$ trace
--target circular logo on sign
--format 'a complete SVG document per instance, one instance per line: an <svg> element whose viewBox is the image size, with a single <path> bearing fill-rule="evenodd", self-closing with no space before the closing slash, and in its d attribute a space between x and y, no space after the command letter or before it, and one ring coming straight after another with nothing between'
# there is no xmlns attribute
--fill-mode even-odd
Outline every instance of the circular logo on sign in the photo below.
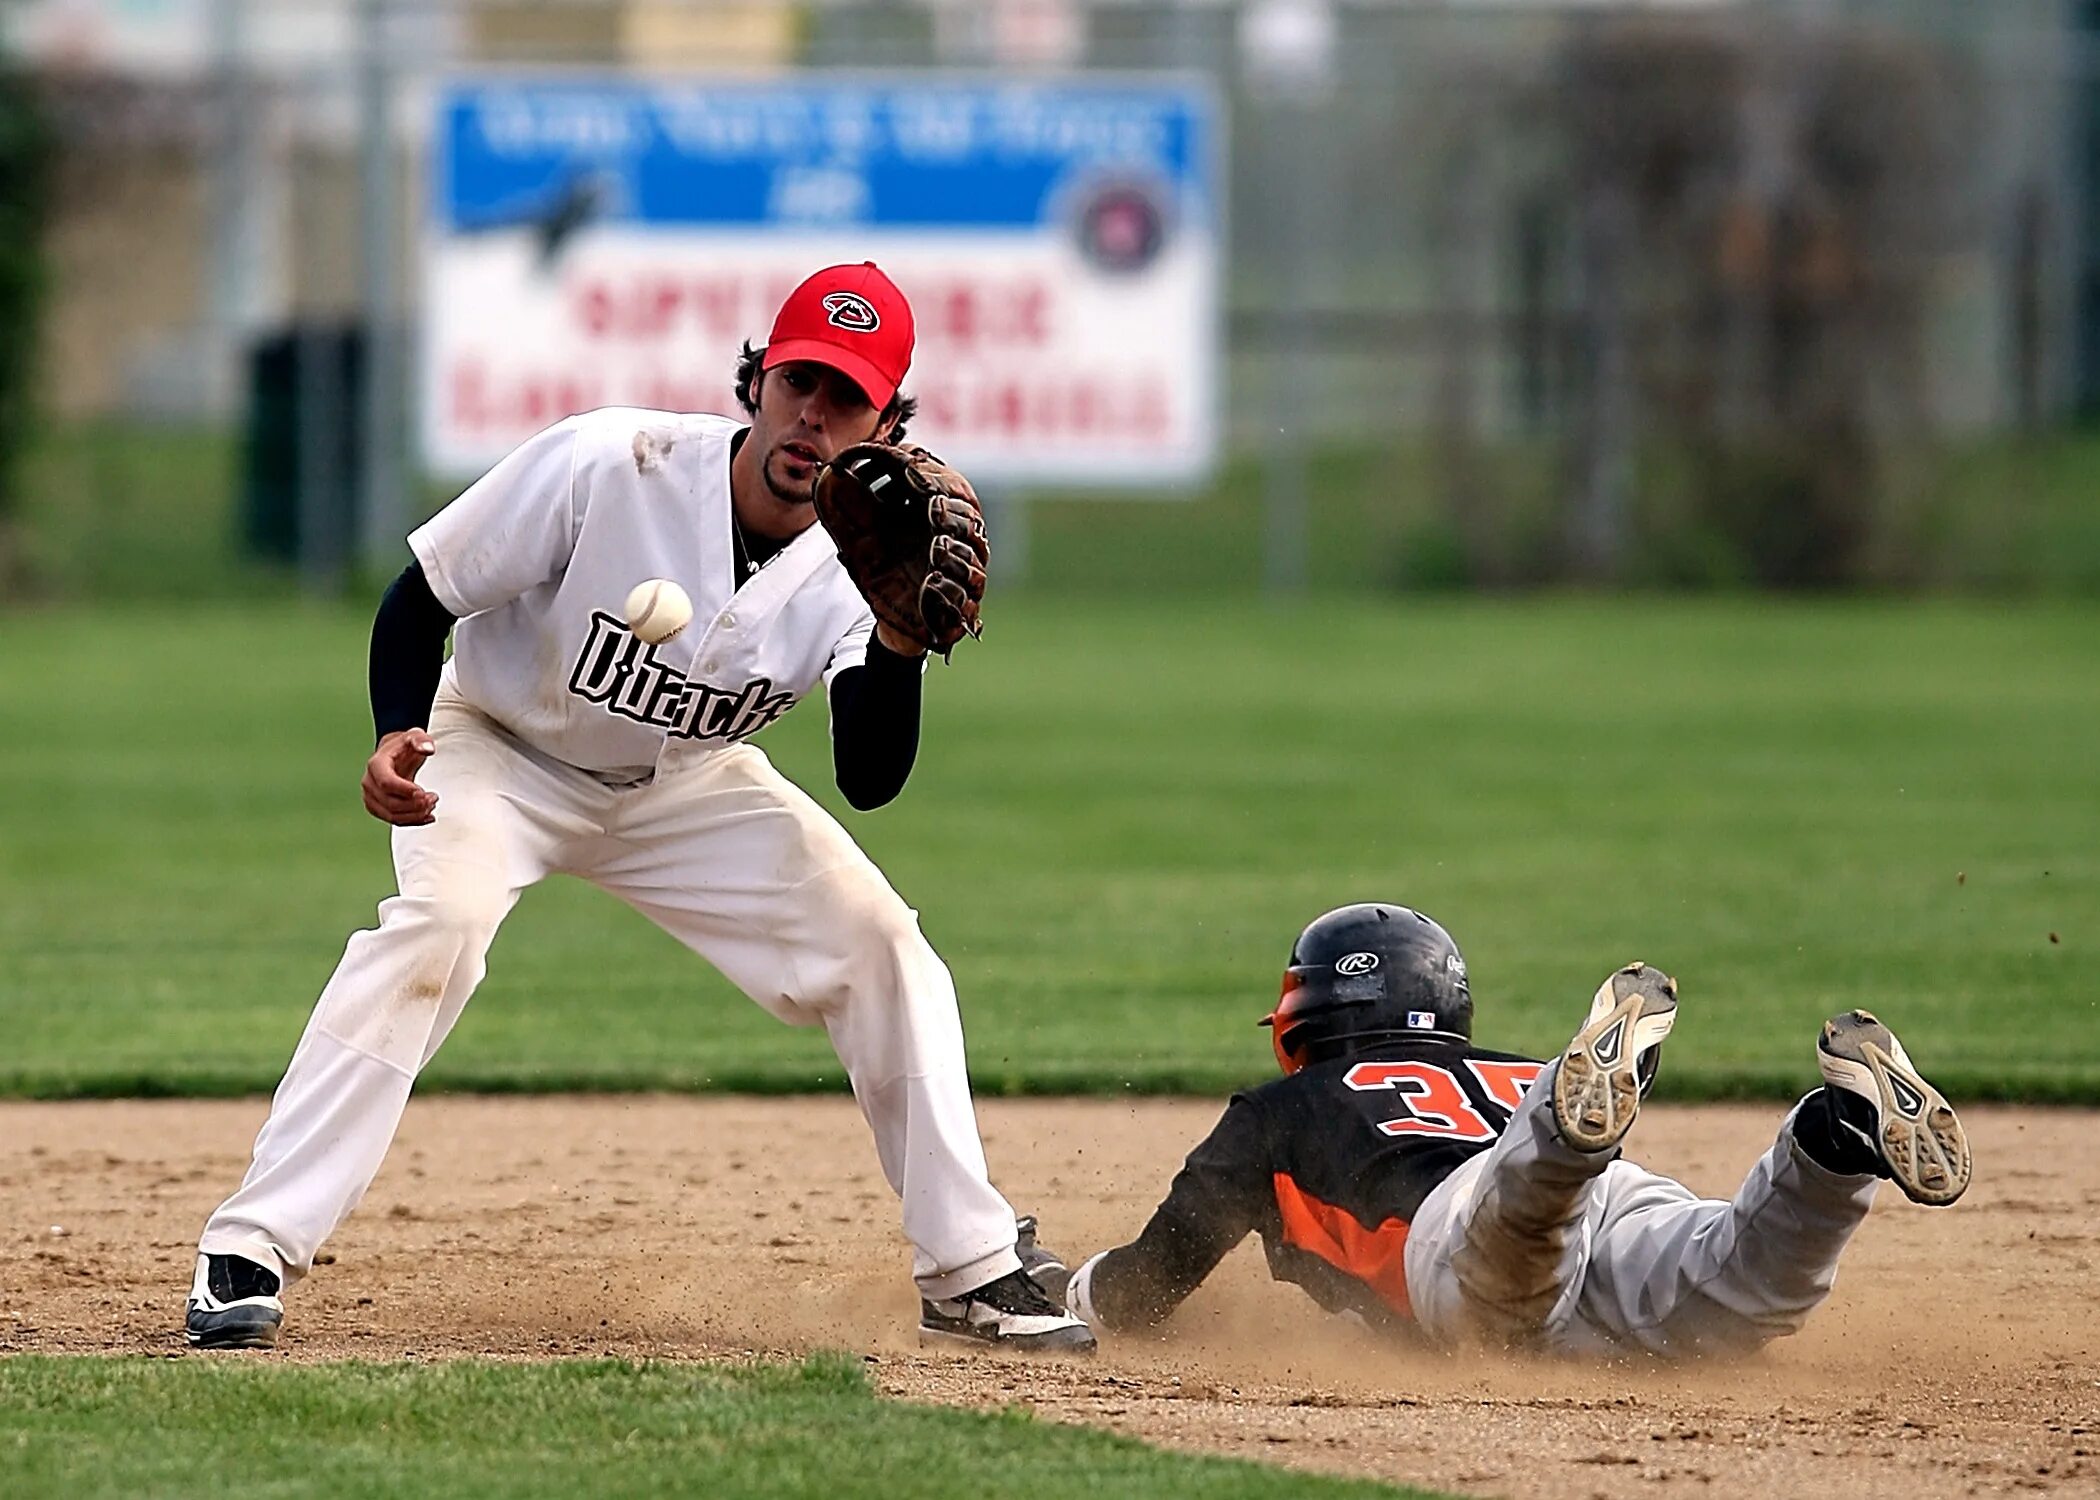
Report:
<svg viewBox="0 0 2100 1500"><path fill-rule="evenodd" d="M880 325L879 316L873 306L863 297L856 293L840 291L827 294L822 301L828 315L827 321L831 324L856 333L874 332Z"/></svg>
<svg viewBox="0 0 2100 1500"><path fill-rule="evenodd" d="M1374 953L1359 951L1344 955L1334 965L1337 973L1344 976L1356 976L1371 972L1379 966L1379 957Z"/></svg>
<svg viewBox="0 0 2100 1500"><path fill-rule="evenodd" d="M1081 205L1078 215L1078 240L1082 252L1093 265L1106 272L1121 273L1140 271L1152 263L1166 241L1166 214L1157 194L1144 184L1115 181L1097 188Z"/></svg>

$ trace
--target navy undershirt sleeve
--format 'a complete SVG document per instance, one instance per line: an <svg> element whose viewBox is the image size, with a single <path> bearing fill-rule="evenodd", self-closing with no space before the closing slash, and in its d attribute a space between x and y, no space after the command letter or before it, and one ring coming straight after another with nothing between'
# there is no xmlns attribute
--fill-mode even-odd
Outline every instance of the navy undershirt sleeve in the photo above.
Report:
<svg viewBox="0 0 2100 1500"><path fill-rule="evenodd" d="M862 812L886 805L900 793L914 765L918 744L923 682L922 659L891 652L877 639L870 638L864 664L839 671L829 689L836 784L851 806Z"/></svg>
<svg viewBox="0 0 2100 1500"><path fill-rule="evenodd" d="M413 562L389 585L375 617L370 644L368 679L376 741L393 731L427 727L445 656L445 644L455 620L433 594L419 562Z"/></svg>
<svg viewBox="0 0 2100 1500"><path fill-rule="evenodd" d="M1235 1096L1211 1134L1190 1153L1166 1196L1137 1240L1107 1252L1096 1265L1089 1284L1093 1305L1106 1327L1118 1331L1149 1327L1163 1320L1205 1279L1232 1248L1260 1226L1265 1211L1273 1205L1272 1169L1260 1112L1245 1096Z"/></svg>

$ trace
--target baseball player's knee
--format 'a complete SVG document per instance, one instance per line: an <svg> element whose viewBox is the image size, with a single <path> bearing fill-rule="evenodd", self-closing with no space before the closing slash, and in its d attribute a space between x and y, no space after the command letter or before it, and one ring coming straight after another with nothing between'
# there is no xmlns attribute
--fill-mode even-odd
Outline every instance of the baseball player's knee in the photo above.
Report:
<svg viewBox="0 0 2100 1500"><path fill-rule="evenodd" d="M447 889L432 901L432 920L464 944L487 944L508 913L512 900L509 892L498 884L474 882Z"/></svg>
<svg viewBox="0 0 2100 1500"><path fill-rule="evenodd" d="M449 882L424 883L419 890L396 897L382 908L382 932L390 931L430 952L434 960L442 956L450 960L465 956L478 960L490 945L511 904L510 892L491 882L468 879Z"/></svg>
<svg viewBox="0 0 2100 1500"><path fill-rule="evenodd" d="M821 922L834 935L837 945L860 958L926 946L915 913L873 867L848 867L830 872L821 879Z"/></svg>
<svg viewBox="0 0 2100 1500"><path fill-rule="evenodd" d="M321 998L315 1014L315 1027L343 1044L413 1076L425 1064L483 974L486 951L508 906L507 896L468 884L439 895L397 896L383 904L379 929L356 934Z"/></svg>
<svg viewBox="0 0 2100 1500"><path fill-rule="evenodd" d="M859 995L893 999L946 995L952 1004L952 979L921 931L916 914L877 871L848 868L824 875L813 891L816 903L811 915L811 937L796 964L807 985L806 1002L825 1007Z"/></svg>

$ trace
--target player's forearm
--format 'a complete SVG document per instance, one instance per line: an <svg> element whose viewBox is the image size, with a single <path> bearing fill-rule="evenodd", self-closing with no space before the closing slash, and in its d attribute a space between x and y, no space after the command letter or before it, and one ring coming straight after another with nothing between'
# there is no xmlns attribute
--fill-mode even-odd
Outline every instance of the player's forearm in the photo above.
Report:
<svg viewBox="0 0 2100 1500"><path fill-rule="evenodd" d="M835 780L850 805L865 812L889 803L903 789L915 761L919 735L923 676L921 659L891 652L878 641L870 641L864 665L839 672L830 688Z"/></svg>
<svg viewBox="0 0 2100 1500"><path fill-rule="evenodd" d="M1093 1258L1074 1281L1088 1307L1080 1314L1097 1327L1110 1331L1129 1331L1154 1326L1170 1315L1208 1276L1249 1230L1169 1197L1136 1241Z"/></svg>
<svg viewBox="0 0 2100 1500"><path fill-rule="evenodd" d="M455 619L434 596L419 563L412 563L390 584L375 616L368 663L368 683L377 740L396 730L427 727L444 660L445 643Z"/></svg>

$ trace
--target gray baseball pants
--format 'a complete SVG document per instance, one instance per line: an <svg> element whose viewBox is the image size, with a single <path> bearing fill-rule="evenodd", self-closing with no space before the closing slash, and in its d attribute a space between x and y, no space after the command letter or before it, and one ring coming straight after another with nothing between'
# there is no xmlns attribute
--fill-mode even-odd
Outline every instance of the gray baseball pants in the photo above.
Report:
<svg viewBox="0 0 2100 1500"><path fill-rule="evenodd" d="M1584 1155L1559 1140L1550 1098L1557 1061L1540 1073L1496 1145L1467 1163L1430 1193L1413 1221L1404 1256L1410 1298L1419 1325L1437 1342L1506 1344L1568 1354L1606 1354L1634 1349L1672 1357L1744 1352L1798 1329L1833 1287L1839 1254L1870 1208L1878 1179L1834 1174L1808 1160L1793 1139L1792 1115L1730 1201L1702 1199L1680 1183L1623 1160L1616 1151Z"/></svg>

